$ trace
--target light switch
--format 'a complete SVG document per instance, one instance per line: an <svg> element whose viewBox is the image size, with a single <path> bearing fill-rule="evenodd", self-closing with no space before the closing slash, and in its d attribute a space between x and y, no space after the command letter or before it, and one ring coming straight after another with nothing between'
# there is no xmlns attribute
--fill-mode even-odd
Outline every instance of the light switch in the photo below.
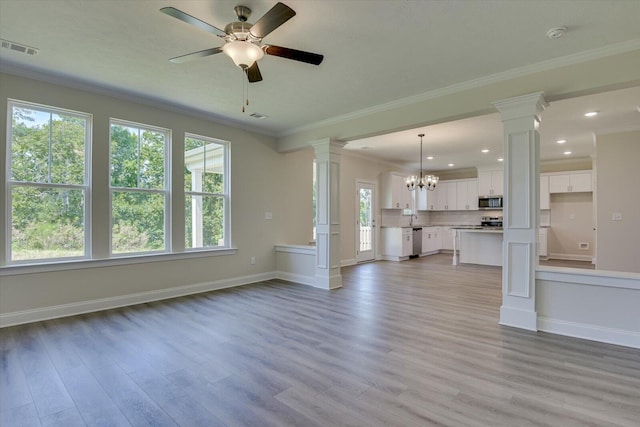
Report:
<svg viewBox="0 0 640 427"><path fill-rule="evenodd" d="M264 219L267 220L271 220L272 218L272 212L265 212L264 215Z"/></svg>
<svg viewBox="0 0 640 427"><path fill-rule="evenodd" d="M612 221L622 221L622 213L620 212L616 212L612 213Z"/></svg>

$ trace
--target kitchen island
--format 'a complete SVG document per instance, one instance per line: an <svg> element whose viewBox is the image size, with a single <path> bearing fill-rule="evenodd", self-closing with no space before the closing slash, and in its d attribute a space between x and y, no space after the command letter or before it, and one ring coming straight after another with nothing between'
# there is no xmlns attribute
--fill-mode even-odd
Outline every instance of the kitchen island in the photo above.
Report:
<svg viewBox="0 0 640 427"><path fill-rule="evenodd" d="M458 257L460 263L467 263L497 266L502 266L502 255L503 233L502 228L492 227L463 227L459 228L453 228L453 239L454 247L452 265L458 265Z"/></svg>

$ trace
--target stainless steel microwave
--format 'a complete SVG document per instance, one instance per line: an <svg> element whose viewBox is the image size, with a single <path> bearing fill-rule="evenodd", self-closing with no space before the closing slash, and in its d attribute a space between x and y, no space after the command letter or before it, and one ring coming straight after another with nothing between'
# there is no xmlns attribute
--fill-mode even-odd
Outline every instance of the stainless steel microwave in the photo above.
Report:
<svg viewBox="0 0 640 427"><path fill-rule="evenodd" d="M503 209L503 197L499 196L500 197L493 196L491 197L479 197L478 208L486 210L497 209Z"/></svg>

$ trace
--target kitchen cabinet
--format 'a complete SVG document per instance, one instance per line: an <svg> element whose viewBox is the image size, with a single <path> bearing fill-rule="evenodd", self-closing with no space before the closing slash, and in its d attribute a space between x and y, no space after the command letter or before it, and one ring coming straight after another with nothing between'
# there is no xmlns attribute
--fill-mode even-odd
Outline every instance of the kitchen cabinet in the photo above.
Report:
<svg viewBox="0 0 640 427"><path fill-rule="evenodd" d="M402 258L407 258L412 255L413 247L413 243L412 228L388 227L383 227L381 230L381 252L383 259L396 260L396 261Z"/></svg>
<svg viewBox="0 0 640 427"><path fill-rule="evenodd" d="M540 203L539 210L550 210L550 200L549 179L549 175L540 175Z"/></svg>
<svg viewBox="0 0 640 427"><path fill-rule="evenodd" d="M456 210L457 196L457 189L456 182L452 182L440 181L437 186L436 201L436 205L435 210Z"/></svg>
<svg viewBox="0 0 640 427"><path fill-rule="evenodd" d="M383 173L380 178L381 186L381 209L407 209L412 208L412 192L407 189L404 176L397 173Z"/></svg>
<svg viewBox="0 0 640 427"><path fill-rule="evenodd" d="M473 179L471 180L462 180L456 182L456 203L455 210L478 210L478 179Z"/></svg>
<svg viewBox="0 0 640 427"><path fill-rule="evenodd" d="M503 170L492 170L490 171L478 171L478 196L503 196Z"/></svg>
<svg viewBox="0 0 640 427"><path fill-rule="evenodd" d="M548 257L548 228L539 228L538 237L538 254L539 256L544 258Z"/></svg>
<svg viewBox="0 0 640 427"><path fill-rule="evenodd" d="M560 173L549 174L549 189L550 193L585 192L592 192L592 175L591 171L574 171L576 172Z"/></svg>
<svg viewBox="0 0 640 427"><path fill-rule="evenodd" d="M453 250L453 230L449 227L441 227L441 249L446 250Z"/></svg>
<svg viewBox="0 0 640 427"><path fill-rule="evenodd" d="M416 206L416 210L426 211L427 210L435 210L436 202L438 187L437 187L432 191L428 190L425 188L422 190L415 190Z"/></svg>
<svg viewBox="0 0 640 427"><path fill-rule="evenodd" d="M441 242L440 227L423 227L422 232L422 253L432 253L440 250L441 246Z"/></svg>

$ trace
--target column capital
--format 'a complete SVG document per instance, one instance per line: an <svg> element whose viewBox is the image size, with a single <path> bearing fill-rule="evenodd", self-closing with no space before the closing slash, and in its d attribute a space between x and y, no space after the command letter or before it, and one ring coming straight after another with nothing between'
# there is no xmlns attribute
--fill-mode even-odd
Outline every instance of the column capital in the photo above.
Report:
<svg viewBox="0 0 640 427"><path fill-rule="evenodd" d="M315 155L322 154L339 154L346 144L346 143L335 139L327 138L323 138L311 142L310 144L314 149Z"/></svg>
<svg viewBox="0 0 640 427"><path fill-rule="evenodd" d="M543 92L529 94L493 102L492 105L500 112L503 121L522 118L535 117L538 122L539 120L539 115L548 107L548 103L544 100Z"/></svg>

